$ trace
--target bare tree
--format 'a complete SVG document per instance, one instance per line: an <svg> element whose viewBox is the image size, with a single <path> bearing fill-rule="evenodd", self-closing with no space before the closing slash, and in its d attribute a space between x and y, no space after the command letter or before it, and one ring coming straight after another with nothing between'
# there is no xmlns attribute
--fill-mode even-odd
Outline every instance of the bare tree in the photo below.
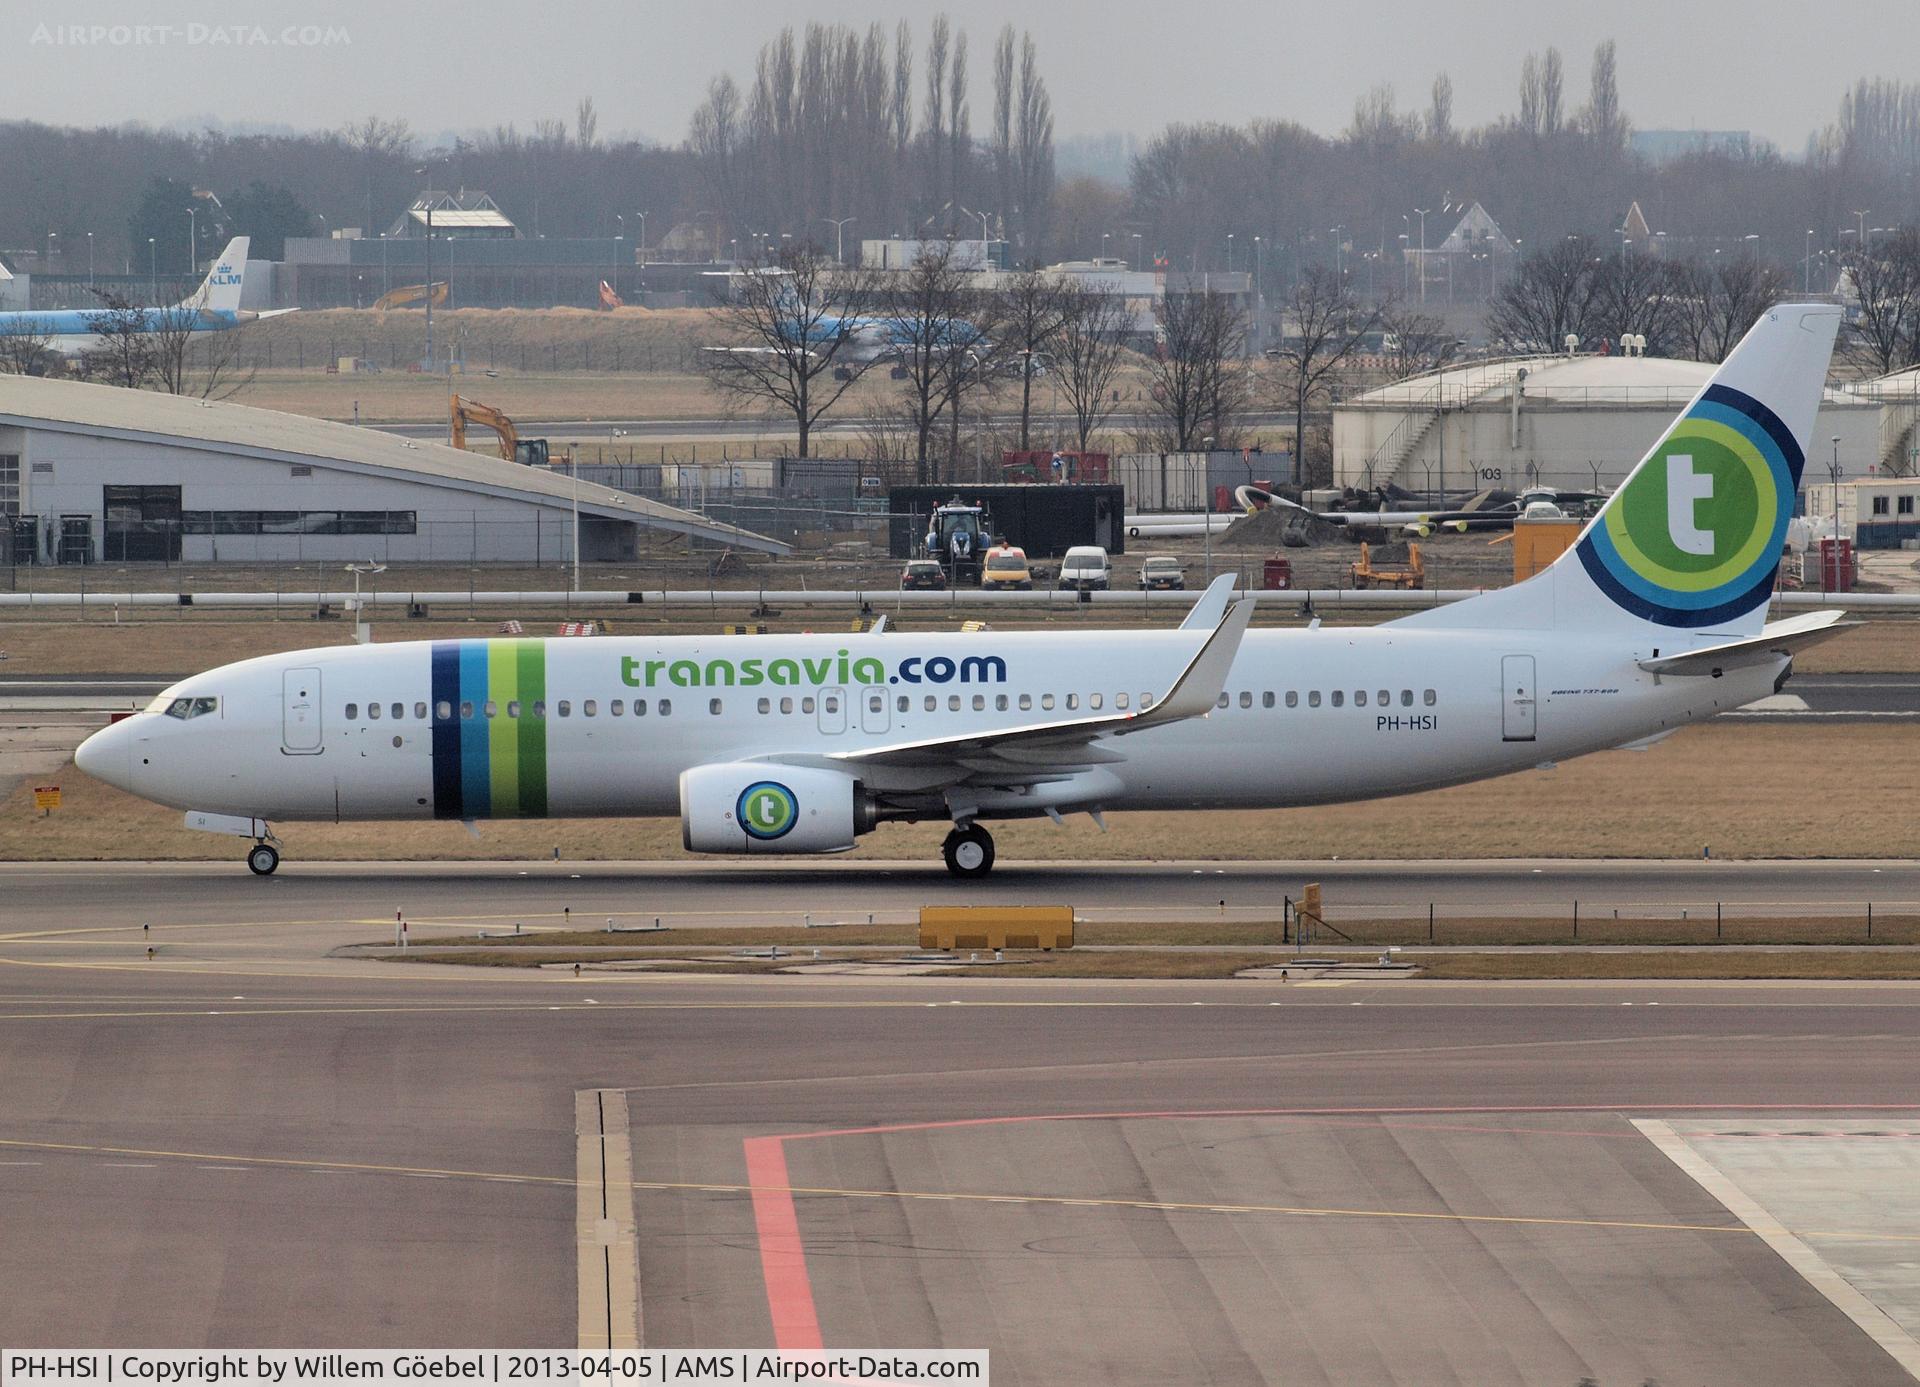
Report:
<svg viewBox="0 0 1920 1387"><path fill-rule="evenodd" d="M1548 47L1541 64L1541 115L1542 133L1550 137L1560 132L1564 122L1564 72L1562 58L1557 48Z"/></svg>
<svg viewBox="0 0 1920 1387"><path fill-rule="evenodd" d="M1536 55L1528 53L1523 61L1521 79L1518 122L1521 129L1528 136L1536 138L1543 132L1542 110L1543 102L1542 83L1539 60Z"/></svg>
<svg viewBox="0 0 1920 1387"><path fill-rule="evenodd" d="M1906 227L1879 245L1853 251L1843 262L1858 306L1842 340L1849 357L1875 374L1891 373L1920 361L1920 230Z"/></svg>
<svg viewBox="0 0 1920 1387"><path fill-rule="evenodd" d="M1486 327L1491 341L1506 352L1556 352L1570 335L1583 339L1590 335L1595 283L1593 246L1584 237L1570 236L1543 251L1528 255L1502 285L1490 303Z"/></svg>
<svg viewBox="0 0 1920 1387"><path fill-rule="evenodd" d="M1122 362L1124 345L1133 328L1133 313L1122 296L1101 291L1097 286L1072 285L1063 298L1061 325L1054 338L1051 356L1060 390L1074 416L1078 449L1085 451L1094 432L1105 424L1115 410L1112 386Z"/></svg>
<svg viewBox="0 0 1920 1387"><path fill-rule="evenodd" d="M576 128L575 141L578 148L590 150L597 146L598 115L592 96L584 96L578 102L576 110Z"/></svg>
<svg viewBox="0 0 1920 1387"><path fill-rule="evenodd" d="M1656 356L1672 355L1679 342L1680 305L1672 265L1647 253L1629 248L1594 262L1588 322L1591 330L1618 344L1628 333L1647 337L1649 351Z"/></svg>
<svg viewBox="0 0 1920 1387"><path fill-rule="evenodd" d="M199 306L185 304L153 312L147 337L149 387L167 393L217 400L229 398L252 383L257 372L241 363L239 331L231 329L198 329Z"/></svg>
<svg viewBox="0 0 1920 1387"><path fill-rule="evenodd" d="M1039 72L1037 48L1030 34L1023 37L1015 116L1015 150L1016 170L1014 202L1022 248L1030 258L1039 259L1049 242L1055 179L1053 111L1047 85Z"/></svg>
<svg viewBox="0 0 1920 1387"><path fill-rule="evenodd" d="M1713 257L1719 263L1694 262L1675 267L1676 338L1694 360L1721 362L1767 308L1784 298L1791 288L1788 275L1778 266L1744 255L1736 257Z"/></svg>
<svg viewBox="0 0 1920 1387"><path fill-rule="evenodd" d="M993 298L985 329L1003 361L1020 375L1020 414L1018 446L1022 451L1029 449L1032 383L1065 320L1071 287L1059 277L1032 267L1011 277Z"/></svg>
<svg viewBox="0 0 1920 1387"><path fill-rule="evenodd" d="M1453 141L1455 134L1453 124L1453 85L1448 74L1442 71L1433 81L1426 131L1428 138L1441 143Z"/></svg>
<svg viewBox="0 0 1920 1387"><path fill-rule="evenodd" d="M96 291L104 306L84 313L83 320L96 340L81 359L83 375L111 384L136 389L146 386L153 370L152 346L148 332L148 309L132 303L122 296L108 291Z"/></svg>
<svg viewBox="0 0 1920 1387"><path fill-rule="evenodd" d="M1618 91L1615 42L1609 39L1596 46L1592 61L1589 102L1583 114L1582 123L1588 136L1598 148L1610 154L1617 154L1625 148L1629 126L1621 111Z"/></svg>
<svg viewBox="0 0 1920 1387"><path fill-rule="evenodd" d="M1381 306L1379 325L1383 335L1385 351L1396 379L1406 379L1439 369L1453 359L1461 344L1455 333L1447 329L1443 319L1403 304L1389 302Z"/></svg>
<svg viewBox="0 0 1920 1387"><path fill-rule="evenodd" d="M700 366L709 381L735 404L770 408L791 414L796 428L799 456L808 457L812 429L870 366L874 358L856 352L857 319L870 312L879 290L871 272L834 270L828 257L810 244L786 249L775 262L752 265L735 278L732 298L715 312L724 340L702 351Z"/></svg>
<svg viewBox="0 0 1920 1387"><path fill-rule="evenodd" d="M1286 396L1295 415L1294 484L1306 484L1305 419L1310 406L1325 394L1330 377L1361 349L1365 336L1380 329L1383 309L1376 305L1363 305L1353 295L1346 278L1325 266L1311 266L1301 277L1285 303L1281 341L1266 353L1286 368Z"/></svg>
<svg viewBox="0 0 1920 1387"><path fill-rule="evenodd" d="M886 314L904 385L904 412L914 434L915 480L922 484L940 481L938 465L930 450L934 431L949 408L957 404L966 383L966 373L957 359L974 350L980 333L968 317L972 306L967 274L955 264L952 241L926 242L914 264L895 275L885 296Z"/></svg>
<svg viewBox="0 0 1920 1387"><path fill-rule="evenodd" d="M53 343L54 338L49 320L23 319L19 328L11 334L0 337L0 373L34 376L43 375L56 359Z"/></svg>
<svg viewBox="0 0 1920 1387"><path fill-rule="evenodd" d="M1213 291L1168 293L1158 302L1159 349L1147 359L1148 397L1152 412L1153 438L1167 451L1193 451L1210 438L1220 446L1230 446L1236 416L1244 409L1250 394L1249 377L1243 357L1246 330L1245 315L1231 297Z"/></svg>

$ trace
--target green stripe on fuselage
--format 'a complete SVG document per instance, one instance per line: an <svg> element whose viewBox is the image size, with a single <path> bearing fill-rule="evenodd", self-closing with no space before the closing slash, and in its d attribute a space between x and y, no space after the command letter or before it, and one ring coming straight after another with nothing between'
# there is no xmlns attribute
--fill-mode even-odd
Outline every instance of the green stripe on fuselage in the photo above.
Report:
<svg viewBox="0 0 1920 1387"><path fill-rule="evenodd" d="M517 721L518 743L518 813L524 817L544 817L547 812L547 725L542 705L546 698L545 673L545 645L543 641L515 641L519 697L522 701L522 716Z"/></svg>
<svg viewBox="0 0 1920 1387"><path fill-rule="evenodd" d="M514 817L519 815L519 721L530 716L531 710L522 706L519 718L510 716L513 702L519 699L517 641L493 641L488 643L488 698L496 705L489 729L490 791L490 813L492 817Z"/></svg>

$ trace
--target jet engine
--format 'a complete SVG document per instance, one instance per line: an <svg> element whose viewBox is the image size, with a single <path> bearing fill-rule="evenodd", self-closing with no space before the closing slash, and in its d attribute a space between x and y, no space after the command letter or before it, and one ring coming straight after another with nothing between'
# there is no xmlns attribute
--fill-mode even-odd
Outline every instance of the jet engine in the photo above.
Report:
<svg viewBox="0 0 1920 1387"><path fill-rule="evenodd" d="M839 852L853 848L856 836L871 830L877 818L874 803L855 777L839 770L746 762L705 765L683 772L679 781L683 842L688 851L736 854L794 854Z"/></svg>

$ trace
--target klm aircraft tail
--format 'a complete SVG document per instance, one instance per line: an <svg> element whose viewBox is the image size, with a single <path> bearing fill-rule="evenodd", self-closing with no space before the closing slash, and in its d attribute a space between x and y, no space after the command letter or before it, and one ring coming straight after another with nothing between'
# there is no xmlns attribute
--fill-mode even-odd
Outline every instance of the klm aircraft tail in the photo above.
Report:
<svg viewBox="0 0 1920 1387"><path fill-rule="evenodd" d="M1405 619L1408 625L1473 628L1510 627L1617 631L1655 629L1734 635L1758 634L1764 623L1841 316L1840 307L1821 304L1782 304L1766 312L1564 554L1542 574L1512 587Z"/></svg>
<svg viewBox="0 0 1920 1387"><path fill-rule="evenodd" d="M242 236L233 238L214 262L202 284L186 299L173 306L177 309L202 310L231 315L240 309L250 238Z"/></svg>

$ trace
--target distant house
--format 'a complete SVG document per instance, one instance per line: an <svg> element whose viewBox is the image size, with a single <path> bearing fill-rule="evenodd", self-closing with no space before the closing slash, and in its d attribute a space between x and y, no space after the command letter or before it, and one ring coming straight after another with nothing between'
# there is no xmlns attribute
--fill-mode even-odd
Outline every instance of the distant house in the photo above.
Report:
<svg viewBox="0 0 1920 1387"><path fill-rule="evenodd" d="M1491 297L1517 253L1517 246L1477 200L1465 206L1457 223L1439 245L1425 249L1411 243L1406 252L1416 282L1415 297L1424 303L1429 295L1442 295L1449 304L1457 298L1473 300Z"/></svg>

